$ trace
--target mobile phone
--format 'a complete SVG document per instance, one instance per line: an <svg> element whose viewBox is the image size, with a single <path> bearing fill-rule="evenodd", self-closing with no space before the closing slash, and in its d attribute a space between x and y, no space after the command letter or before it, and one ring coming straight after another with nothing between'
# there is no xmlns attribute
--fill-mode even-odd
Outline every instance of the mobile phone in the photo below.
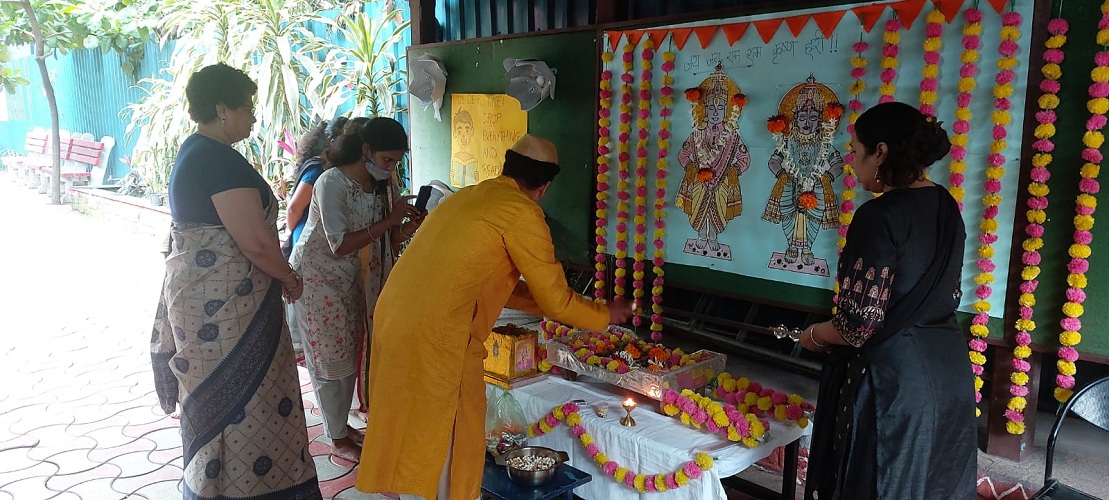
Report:
<svg viewBox="0 0 1109 500"><path fill-rule="evenodd" d="M426 212L426 206L429 200L433 189L431 185L426 185L421 187L418 193L414 206L421 212Z"/></svg>

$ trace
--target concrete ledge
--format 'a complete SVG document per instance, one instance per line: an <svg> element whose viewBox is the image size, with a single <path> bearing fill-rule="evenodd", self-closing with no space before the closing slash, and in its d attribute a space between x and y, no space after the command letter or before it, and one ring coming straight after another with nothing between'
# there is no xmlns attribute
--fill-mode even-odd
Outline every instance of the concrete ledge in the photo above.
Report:
<svg viewBox="0 0 1109 500"><path fill-rule="evenodd" d="M126 228L130 232L162 237L170 230L171 216L167 206L154 207L144 198L119 195L109 189L94 187L78 187L71 190L73 198L72 208L79 213L103 219Z"/></svg>

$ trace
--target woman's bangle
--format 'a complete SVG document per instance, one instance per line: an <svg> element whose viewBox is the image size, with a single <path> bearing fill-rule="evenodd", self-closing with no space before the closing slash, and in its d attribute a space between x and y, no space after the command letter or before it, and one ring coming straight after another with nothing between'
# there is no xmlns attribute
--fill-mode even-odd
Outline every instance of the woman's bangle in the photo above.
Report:
<svg viewBox="0 0 1109 500"><path fill-rule="evenodd" d="M296 274L294 269L291 266L289 272L279 280L284 281L288 279Z"/></svg>
<svg viewBox="0 0 1109 500"><path fill-rule="evenodd" d="M373 224L369 225L371 226L367 226L366 231L368 236L370 237L371 241L378 239L379 238L372 233Z"/></svg>
<svg viewBox="0 0 1109 500"><path fill-rule="evenodd" d="M405 227L402 223L399 228L400 233L406 238L404 239L410 239L414 236L414 232L413 234L409 234L405 231Z"/></svg>
<svg viewBox="0 0 1109 500"><path fill-rule="evenodd" d="M808 328L807 332L813 344L819 347L823 348L828 347L826 344L822 344L815 340L814 332L815 328L815 323Z"/></svg>

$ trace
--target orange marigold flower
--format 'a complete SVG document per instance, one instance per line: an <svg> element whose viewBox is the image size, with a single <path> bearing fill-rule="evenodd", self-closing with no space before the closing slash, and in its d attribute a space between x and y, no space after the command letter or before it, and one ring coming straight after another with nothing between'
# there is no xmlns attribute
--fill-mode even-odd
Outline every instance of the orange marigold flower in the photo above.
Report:
<svg viewBox="0 0 1109 500"><path fill-rule="evenodd" d="M844 111L844 106L837 102L833 102L826 105L824 112L824 116L825 120L839 119L843 115Z"/></svg>
<svg viewBox="0 0 1109 500"><path fill-rule="evenodd" d="M816 208L818 203L818 200L814 192L809 191L801 194L798 199L798 204L802 209L809 210Z"/></svg>
<svg viewBox="0 0 1109 500"><path fill-rule="evenodd" d="M787 121L783 115L777 115L769 118L767 121L767 129L773 134L785 134L788 129Z"/></svg>
<svg viewBox="0 0 1109 500"><path fill-rule="evenodd" d="M629 344L625 347L624 351L631 355L633 359L638 359L642 354L640 350L633 344Z"/></svg>
<svg viewBox="0 0 1109 500"><path fill-rule="evenodd" d="M713 178L713 171L707 167L698 169L696 177L697 181L702 183L707 182Z"/></svg>
<svg viewBox="0 0 1109 500"><path fill-rule="evenodd" d="M737 108L742 109L747 104L747 99L745 95L741 93L736 93L738 94L733 95L731 99L731 104Z"/></svg>
<svg viewBox="0 0 1109 500"><path fill-rule="evenodd" d="M700 88L693 87L695 88L690 88L685 90L685 96L687 100L692 102L695 101L700 101L702 93Z"/></svg>

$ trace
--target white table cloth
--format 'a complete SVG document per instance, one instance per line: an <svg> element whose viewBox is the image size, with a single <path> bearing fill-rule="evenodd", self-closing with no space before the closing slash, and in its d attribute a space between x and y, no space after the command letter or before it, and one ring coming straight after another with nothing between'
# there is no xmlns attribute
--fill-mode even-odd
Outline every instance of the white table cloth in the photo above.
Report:
<svg viewBox="0 0 1109 500"><path fill-rule="evenodd" d="M737 474L770 454L776 447L783 446L811 433L811 425L803 430L791 423L771 421L768 440L756 448L750 449L708 432L685 426L675 419L658 412L658 403L645 397L633 398L640 406L631 413L637 424L634 428L621 426L619 421L625 412L619 405L623 393L617 388L589 379L571 382L555 376L548 376L543 380L510 391L519 402L529 423L535 423L555 407L573 400L580 400L582 426L592 435L598 448L612 460L636 473L653 474L675 472L700 450L714 457L714 467L699 479L684 487L662 493L639 493L605 474L586 452L580 442L563 422L547 435L529 439L529 444L565 451L569 454L571 465L593 475L593 481L574 490L575 494L586 500L649 499L654 500L726 500L726 495L719 479ZM592 406L599 403L607 403L610 409L607 418L598 417ZM486 394L492 395L496 392L489 386Z"/></svg>

